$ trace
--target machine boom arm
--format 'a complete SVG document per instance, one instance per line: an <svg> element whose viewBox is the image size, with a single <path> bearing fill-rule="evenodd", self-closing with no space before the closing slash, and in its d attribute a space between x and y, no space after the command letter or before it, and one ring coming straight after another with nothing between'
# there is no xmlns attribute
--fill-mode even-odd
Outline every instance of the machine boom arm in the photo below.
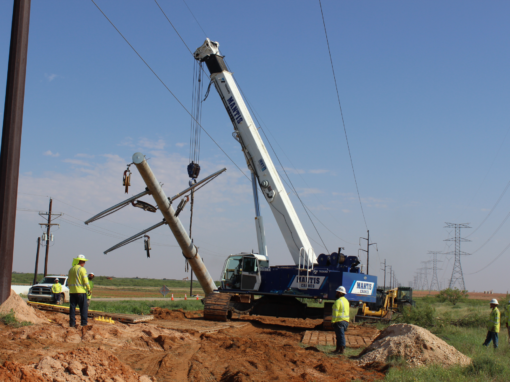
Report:
<svg viewBox="0 0 510 382"><path fill-rule="evenodd" d="M316 256L288 195L249 112L232 75L227 69L222 57L219 52L219 44L208 39L194 54L196 59L206 63L211 75L210 77L218 92L230 117L235 130L234 137L241 145L249 168L255 175L261 190L273 213L291 254L296 264L311 265L316 262Z"/></svg>

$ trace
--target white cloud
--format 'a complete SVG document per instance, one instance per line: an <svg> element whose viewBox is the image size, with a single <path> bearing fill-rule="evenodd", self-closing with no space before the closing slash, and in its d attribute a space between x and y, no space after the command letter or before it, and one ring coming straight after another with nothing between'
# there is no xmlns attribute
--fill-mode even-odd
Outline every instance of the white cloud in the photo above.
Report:
<svg viewBox="0 0 510 382"><path fill-rule="evenodd" d="M72 164L82 166L90 166L90 164L84 161L75 159L64 159L63 162Z"/></svg>
<svg viewBox="0 0 510 382"><path fill-rule="evenodd" d="M482 208L481 210L482 212L486 212L490 210L486 208Z"/></svg>
<svg viewBox="0 0 510 382"><path fill-rule="evenodd" d="M160 150L164 149L165 145L166 145L164 141L161 139L160 139L157 141L153 141L146 138L142 138L139 142L139 145L146 148Z"/></svg>
<svg viewBox="0 0 510 382"><path fill-rule="evenodd" d="M75 157L86 158L94 158L94 155L92 155L81 153L79 153L75 155Z"/></svg>
<svg viewBox="0 0 510 382"><path fill-rule="evenodd" d="M49 150L45 152L44 151L43 155L47 156L56 157L57 157L61 154L57 153L54 153L50 150Z"/></svg>
<svg viewBox="0 0 510 382"><path fill-rule="evenodd" d="M183 147L187 144L185 143L176 143L175 146L179 147Z"/></svg>
<svg viewBox="0 0 510 382"><path fill-rule="evenodd" d="M299 194L301 196L306 196L310 195L319 194L324 192L317 188L302 188L304 189L300 189Z"/></svg>
<svg viewBox="0 0 510 382"><path fill-rule="evenodd" d="M309 173L316 174L321 174L329 172L329 170L323 169L317 169L313 170L309 170Z"/></svg>
<svg viewBox="0 0 510 382"><path fill-rule="evenodd" d="M129 137L125 137L118 145L119 146L123 146L134 147L135 145L133 143L133 138Z"/></svg>
<svg viewBox="0 0 510 382"><path fill-rule="evenodd" d="M351 211L348 209L342 209L342 212L346 213L350 213Z"/></svg>
<svg viewBox="0 0 510 382"><path fill-rule="evenodd" d="M48 81L49 82L53 81L55 78L59 77L58 75L54 74L45 74L45 77Z"/></svg>
<svg viewBox="0 0 510 382"><path fill-rule="evenodd" d="M285 171L288 173L295 174L301 174L305 173L305 171L301 169L296 169L288 167L285 167Z"/></svg>

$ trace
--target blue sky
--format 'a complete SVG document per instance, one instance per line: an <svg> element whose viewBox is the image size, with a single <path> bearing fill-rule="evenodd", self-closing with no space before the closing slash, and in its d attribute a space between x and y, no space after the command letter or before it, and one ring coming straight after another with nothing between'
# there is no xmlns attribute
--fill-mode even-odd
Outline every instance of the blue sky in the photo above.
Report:
<svg viewBox="0 0 510 382"><path fill-rule="evenodd" d="M380 250L371 257L371 274L385 258L393 266L400 281L407 285L430 250L451 250L444 241L452 233L443 227L445 222L471 223L473 230L483 221L508 182L510 112L509 3L500 1L403 2L322 1L338 85L361 197L371 235ZM32 3L18 208L26 210L18 213L14 270L32 271L37 236L41 234L37 212L47 210L48 196L54 196L54 211L66 213L51 250L50 270L65 272L72 256L81 252L92 258L89 268L100 275L185 278L183 260L173 238L162 228L154 232L155 245L151 260L145 259L140 242L104 256L101 251L159 220L159 216L128 209L88 229L79 222L124 198L121 175L135 150L146 153L169 196L186 187L189 150L190 118L105 19L91 1L69 2L46 1ZM193 52L207 36L220 43L220 48L303 199L321 222L314 221L330 252L341 245L350 256L358 253L358 238L366 235L344 138L318 1L203 2L186 0L206 34L201 30L183 1L160 1L161 6ZM227 254L256 249L250 183L204 133L200 157L204 175L226 166L228 171L197 195L195 238L215 279ZM96 1L102 9L186 107L191 108L193 58L153 1ZM467 289L507 291L505 281L510 259L508 253L482 272L471 275L493 259L508 245L506 224L476 255L462 258ZM246 168L239 146L231 137L232 126L214 88L203 106L203 126L238 165ZM496 230L510 209L510 195L504 195L492 214L461 248L468 253L477 250ZM273 264L286 264L292 261L268 208L263 206L269 254ZM0 73L7 73L12 2L0 3ZM293 200L317 253L324 252L319 238L295 196ZM445 283L451 273L452 260L446 255L438 278ZM142 181L134 175L132 193L143 189ZM5 88L5 75L0 80L0 88ZM190 217L181 214L185 226Z"/></svg>

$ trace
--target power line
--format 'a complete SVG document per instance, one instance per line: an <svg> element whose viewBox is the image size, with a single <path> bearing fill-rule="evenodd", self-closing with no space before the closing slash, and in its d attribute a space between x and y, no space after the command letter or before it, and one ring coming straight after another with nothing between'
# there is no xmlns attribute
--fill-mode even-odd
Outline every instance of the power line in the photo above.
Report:
<svg viewBox="0 0 510 382"><path fill-rule="evenodd" d="M207 38L207 34L206 33L197 19L187 4L185 0L183 0L184 3L191 14L195 20L202 31Z"/></svg>
<svg viewBox="0 0 510 382"><path fill-rule="evenodd" d="M238 169L250 182L251 180L245 173L223 149L213 138L203 126L194 118L192 114L184 105L179 99L170 89L138 52L131 44L127 39L96 3L94 0L91 0L92 2L98 9L112 26L137 55L147 67L161 83L174 98L181 106L195 121L208 136L216 145L227 157Z"/></svg>
<svg viewBox="0 0 510 382"><path fill-rule="evenodd" d="M335 72L331 53L327 31L324 16L322 7L321 0L319 2L322 18L326 39L329 55L334 81L338 102L341 115L342 123L345 137L349 155L352 170L358 197L361 210L366 229L368 230L368 227L365 216L359 191L359 189L355 172L347 133L342 109L339 94Z"/></svg>
<svg viewBox="0 0 510 382"><path fill-rule="evenodd" d="M483 268L475 272L471 273L470 274L470 275L478 273L486 269L487 268L503 255L510 247L510 244L508 244L500 254Z"/></svg>

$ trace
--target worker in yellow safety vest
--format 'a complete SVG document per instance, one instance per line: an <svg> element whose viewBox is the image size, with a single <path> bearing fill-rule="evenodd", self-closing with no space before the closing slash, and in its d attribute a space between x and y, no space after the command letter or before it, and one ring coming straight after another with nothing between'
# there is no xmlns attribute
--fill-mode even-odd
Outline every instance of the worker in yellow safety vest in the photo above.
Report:
<svg viewBox="0 0 510 382"><path fill-rule="evenodd" d="M506 326L508 333L508 342L510 345L510 326L509 328L510 320L510 301L509 301L507 306L506 307Z"/></svg>
<svg viewBox="0 0 510 382"><path fill-rule="evenodd" d="M488 346L493 340L493 345L495 349L498 347L498 336L500 329L500 313L498 307L498 301L495 299L491 299L490 306L492 310L487 324L488 332L485 341L483 345Z"/></svg>
<svg viewBox="0 0 510 382"><path fill-rule="evenodd" d="M53 297L54 300L57 305L60 304L60 299L62 290L62 286L59 282L59 280L57 277L54 281L54 283L52 286L51 290Z"/></svg>
<svg viewBox="0 0 510 382"><path fill-rule="evenodd" d="M88 322L88 310L87 295L90 294L90 287L86 269L84 267L86 261L89 261L81 254L73 259L73 265L68 274L68 284L70 292L70 327L77 327L75 317L76 306L79 306L81 319L81 326L86 326Z"/></svg>
<svg viewBox="0 0 510 382"><path fill-rule="evenodd" d="M346 293L345 287L341 286L336 289L336 300L332 308L332 325L334 329L336 336L336 348L334 352L338 354L343 354L345 349L346 342L345 341L345 332L348 328L350 316L350 308L349 301L344 297Z"/></svg>

